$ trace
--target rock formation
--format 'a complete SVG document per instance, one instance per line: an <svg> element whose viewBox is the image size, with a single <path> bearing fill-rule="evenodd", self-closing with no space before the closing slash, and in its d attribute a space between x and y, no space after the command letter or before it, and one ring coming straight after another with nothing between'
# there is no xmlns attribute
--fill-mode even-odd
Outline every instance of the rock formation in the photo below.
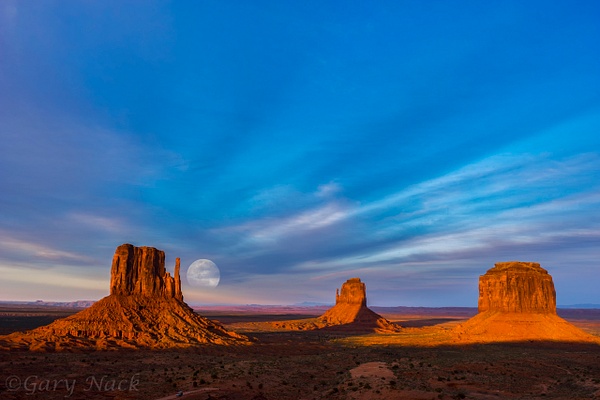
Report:
<svg viewBox="0 0 600 400"><path fill-rule="evenodd" d="M219 324L198 315L183 301L179 273L181 261L177 258L173 277L165 269L165 253L152 247L136 247L127 243L118 247L114 255L111 272L110 295L102 299L83 311L45 326L23 333L14 333L0 338L0 348L23 349L47 351L83 349L138 348L160 348L183 347L201 344L249 344L249 338L227 330Z"/></svg>
<svg viewBox="0 0 600 400"><path fill-rule="evenodd" d="M479 288L478 315L458 326L453 331L458 341L477 342L539 340L574 341L597 341L598 339L588 334L556 315L556 295L552 278L538 263L512 261L498 263L479 278Z"/></svg>
<svg viewBox="0 0 600 400"><path fill-rule="evenodd" d="M336 289L336 305L330 309L317 319L328 326L333 325L337 325L348 324L356 322L358 318L369 320L376 316L375 318L383 318L378 315L367 308L366 291L366 285L358 278L351 278L342 284L341 289Z"/></svg>
<svg viewBox="0 0 600 400"><path fill-rule="evenodd" d="M399 326L392 323L371 310L367 307L366 286L359 278L351 278L342 284L341 290L336 290L336 302L335 306L328 310L321 316L312 321L301 321L277 322L272 325L279 328L305 330L320 329L360 332L396 332L400 330Z"/></svg>
<svg viewBox="0 0 600 400"><path fill-rule="evenodd" d="M341 294L339 289L336 289L336 304L355 304L366 307L366 285L358 278L351 278L341 285Z"/></svg>
<svg viewBox="0 0 600 400"><path fill-rule="evenodd" d="M146 296L172 298L183 301L183 296L181 291L180 270L180 259L177 257L173 278L165 268L165 253L152 247L136 247L130 244L123 244L116 249L113 259L111 270L110 295L131 295L138 294Z"/></svg>
<svg viewBox="0 0 600 400"><path fill-rule="evenodd" d="M541 268L539 263L514 261L496 263L494 268L487 271L485 275L480 276L479 283L479 297L478 308L479 312L493 311L519 313L549 313L556 314L556 295L552 278L545 269Z"/></svg>

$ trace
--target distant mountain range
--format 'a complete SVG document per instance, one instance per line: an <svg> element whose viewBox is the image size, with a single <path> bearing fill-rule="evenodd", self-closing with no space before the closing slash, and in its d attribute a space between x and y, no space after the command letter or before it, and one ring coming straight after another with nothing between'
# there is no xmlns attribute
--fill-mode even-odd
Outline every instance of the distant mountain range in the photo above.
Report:
<svg viewBox="0 0 600 400"><path fill-rule="evenodd" d="M303 301L305 302L296 303L291 306L307 307L324 306L326 306L331 307L335 305L333 303L319 302L307 301Z"/></svg>
<svg viewBox="0 0 600 400"><path fill-rule="evenodd" d="M209 306L194 305L194 308L219 309L233 309L238 308L241 310L251 309L272 308L293 309L297 307L302 308L314 308L330 307L334 304L329 303L313 302L308 301L285 306L281 305L268 305L250 304L234 306L235 305ZM68 302L50 301L36 300L38 301L0 301L0 304L27 305L32 306L44 306L70 308L87 308L94 304L96 300L80 300ZM418 313L425 309L435 309L439 311L454 312L464 312L469 313L477 310L477 307L409 307L401 306L391 307L373 306L372 308L380 312ZM600 309L600 304L583 303L585 304L557 305L557 309Z"/></svg>
<svg viewBox="0 0 600 400"><path fill-rule="evenodd" d="M0 301L0 304L15 305L39 306L46 307L76 308L87 308L94 304L97 301L91 300L80 300L69 302L49 302L41 300L35 301Z"/></svg>
<svg viewBox="0 0 600 400"><path fill-rule="evenodd" d="M557 308L562 309L600 309L600 304L576 304L572 305L558 305Z"/></svg>

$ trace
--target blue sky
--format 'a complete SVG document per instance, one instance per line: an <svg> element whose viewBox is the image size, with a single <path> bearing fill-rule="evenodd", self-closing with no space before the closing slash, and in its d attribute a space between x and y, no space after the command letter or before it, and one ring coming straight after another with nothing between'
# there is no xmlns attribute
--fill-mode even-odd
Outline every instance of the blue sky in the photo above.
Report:
<svg viewBox="0 0 600 400"><path fill-rule="evenodd" d="M380 2L192 1L4 1L0 4L0 300L58 300L97 299L107 294L112 253L120 243L153 246L166 251L169 270L179 256L184 270L197 258L211 258L221 269L221 285L201 291L184 284L184 297L192 304L334 302L335 287L355 275L366 281L370 305L476 306L478 277L500 260L539 261L554 277L559 304L600 303L597 287L600 274L600 7L596 1L384 1Z"/></svg>

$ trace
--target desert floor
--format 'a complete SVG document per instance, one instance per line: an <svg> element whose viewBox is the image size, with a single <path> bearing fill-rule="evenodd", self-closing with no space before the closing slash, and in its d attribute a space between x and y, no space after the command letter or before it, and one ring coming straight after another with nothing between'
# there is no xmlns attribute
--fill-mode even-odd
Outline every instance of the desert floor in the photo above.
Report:
<svg viewBox="0 0 600 400"><path fill-rule="evenodd" d="M399 335L359 335L343 331L276 331L269 328L269 322L314 317L323 312L320 308L249 308L236 309L215 308L199 310L202 315L218 320L231 329L245 333L257 339L254 345L234 347L202 347L164 351L116 351L57 353L0 352L0 399L256 399L523 399L546 398L577 399L600 398L600 346L576 343L516 343L464 345L440 344L445 331L474 314L474 309L378 309L374 310L407 328ZM52 307L1 306L0 311L0 334L34 328L79 310ZM560 310L559 315L592 334L600 335L600 310ZM180 389L184 397L174 397Z"/></svg>

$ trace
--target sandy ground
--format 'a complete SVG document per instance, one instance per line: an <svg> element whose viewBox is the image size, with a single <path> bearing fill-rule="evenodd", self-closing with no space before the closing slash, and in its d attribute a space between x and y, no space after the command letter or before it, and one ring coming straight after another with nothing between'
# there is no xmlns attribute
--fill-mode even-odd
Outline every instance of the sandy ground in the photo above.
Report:
<svg viewBox="0 0 600 400"><path fill-rule="evenodd" d="M226 321L227 327L249 332L259 340L256 344L239 348L208 346L180 350L144 351L108 351L61 353L0 352L0 399L173 399L178 390L183 390L187 400L228 399L244 400L335 399L538 399L587 399L600 397L600 346L580 343L536 342L459 345L450 345L436 342L445 330L466 319L465 315L435 314L386 314L387 319L409 321L413 325L398 335L356 335L343 333L260 331L260 324L281 318L275 313L245 315L243 310L234 315L224 314L212 316ZM600 320L588 311L571 320L575 325L582 324L591 332L599 332ZM0 316L0 325L6 329L11 326ZM36 325L33 319L26 324ZM32 318L42 317L38 312Z"/></svg>
<svg viewBox="0 0 600 400"><path fill-rule="evenodd" d="M201 398L204 399L208 396L202 394L209 392L219 391L219 388L201 388L203 389L198 389L186 391L182 391L182 395L180 397L178 393L173 395L162 397L155 400L178 400L176 399L189 400L197 399Z"/></svg>

